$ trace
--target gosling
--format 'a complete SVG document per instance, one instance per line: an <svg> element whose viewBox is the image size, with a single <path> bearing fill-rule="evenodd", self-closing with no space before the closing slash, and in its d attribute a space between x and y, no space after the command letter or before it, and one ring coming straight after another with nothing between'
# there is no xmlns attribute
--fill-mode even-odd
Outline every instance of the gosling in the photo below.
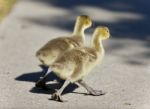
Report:
<svg viewBox="0 0 150 109"><path fill-rule="evenodd" d="M51 99L54 100L58 101L63 102L62 96L61 95L63 91L68 85L70 83L75 83L79 84L85 88L89 93L91 95L96 96L103 95L106 93L100 90L95 90L83 81L83 78L88 75L91 70L98 64L101 63L104 56L104 50L103 46L102 41L109 38L110 35L109 30L107 27L97 27L94 32L93 37L92 44L91 42L91 47L85 47L75 48L66 52L58 58L57 59L52 65L50 65L51 70L59 77L65 81L62 87L52 95Z"/></svg>
<svg viewBox="0 0 150 109"><path fill-rule="evenodd" d="M84 45L85 39L84 31L92 25L92 21L89 16L83 15L81 15L77 17L74 29L73 34L70 35L66 37L62 37L56 38L51 40L39 50L37 51L36 56L42 63L42 65L46 66L50 66L62 53L68 50L72 49L76 47L79 47ZM36 86L39 87L45 87L46 79L47 75L51 72L51 69L48 70L50 71L47 71L43 77L39 77L41 78L36 82Z"/></svg>

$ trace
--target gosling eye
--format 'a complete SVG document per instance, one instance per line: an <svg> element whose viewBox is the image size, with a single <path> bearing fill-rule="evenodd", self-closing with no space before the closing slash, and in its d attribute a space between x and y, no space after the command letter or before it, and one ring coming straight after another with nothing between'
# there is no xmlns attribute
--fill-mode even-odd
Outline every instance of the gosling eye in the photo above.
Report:
<svg viewBox="0 0 150 109"><path fill-rule="evenodd" d="M109 33L109 30L106 30L107 33Z"/></svg>

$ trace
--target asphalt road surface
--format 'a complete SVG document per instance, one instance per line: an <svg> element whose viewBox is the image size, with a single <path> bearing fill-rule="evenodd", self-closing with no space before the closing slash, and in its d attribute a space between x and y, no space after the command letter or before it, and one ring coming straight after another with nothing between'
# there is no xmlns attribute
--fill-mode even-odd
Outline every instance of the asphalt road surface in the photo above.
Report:
<svg viewBox="0 0 150 109"><path fill-rule="evenodd" d="M124 2L117 0L115 2L102 0L102 1L97 0L89 1L76 1L69 0L66 2L55 0L50 1L46 0L45 1L35 0L20 0L14 7L12 11L0 25L0 109L66 109L75 109L79 108L86 109L150 109L150 33L149 29L150 21L148 1L144 0L140 0L135 3L129 0ZM36 50L37 50L50 39L60 36L64 36L70 34L72 31L76 16L82 14L86 14L92 17L94 23L92 28L86 31L86 37L87 47L90 42L93 30L97 25L107 25L110 29L112 37L108 40L104 41L104 43L106 54L102 64L98 65L85 79L86 82L95 89L107 92L106 95L100 96L85 96L86 90L80 86L70 85L66 90L63 96L63 98L69 102L62 103L50 100L49 99L54 90L46 90L35 88L35 82L43 75L42 70L39 66L40 62L36 59L35 54ZM59 88L60 85L53 83L48 83L49 88ZM56 79L51 75L50 80Z"/></svg>

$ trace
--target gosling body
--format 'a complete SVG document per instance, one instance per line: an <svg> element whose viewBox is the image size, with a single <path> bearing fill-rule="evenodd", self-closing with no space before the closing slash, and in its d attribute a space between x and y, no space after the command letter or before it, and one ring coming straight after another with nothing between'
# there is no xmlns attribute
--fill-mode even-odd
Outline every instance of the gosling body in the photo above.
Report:
<svg viewBox="0 0 150 109"><path fill-rule="evenodd" d="M104 51L99 51L99 52L94 49L86 47L87 48L82 48L83 47L79 48L76 48L65 53L53 63L50 67L55 73L58 76L62 79L67 80L65 79L70 79L71 82L73 82L77 81L81 79L85 76L88 75L88 74L91 70L93 68L99 63L100 63L104 56Z"/></svg>
<svg viewBox="0 0 150 109"><path fill-rule="evenodd" d="M89 74L89 73L97 64L101 63L104 56L104 50L102 42L102 40L108 39L110 35L109 30L107 27L97 27L93 35L93 39L91 45L91 47L81 47L72 49L66 52L58 58L56 60L50 67L55 74L62 79L63 79L67 82L65 82L63 87L57 92L52 95L52 99L62 101L61 94L63 90L68 84L69 82L73 83L77 83L76 82L80 84L87 89L87 90L90 94L95 96L104 94L105 93L101 91L97 91L88 86L83 80L84 77Z"/></svg>
<svg viewBox="0 0 150 109"><path fill-rule="evenodd" d="M74 29L73 34L69 35L65 37L61 37L57 38L51 40L46 44L39 50L37 51L36 55L38 59L43 63L41 64L48 66L52 64L59 56L61 54L64 52L76 47L79 47L84 45L85 39L84 31L91 26L92 22L90 18L88 16L82 15L80 16L78 16L76 22Z"/></svg>

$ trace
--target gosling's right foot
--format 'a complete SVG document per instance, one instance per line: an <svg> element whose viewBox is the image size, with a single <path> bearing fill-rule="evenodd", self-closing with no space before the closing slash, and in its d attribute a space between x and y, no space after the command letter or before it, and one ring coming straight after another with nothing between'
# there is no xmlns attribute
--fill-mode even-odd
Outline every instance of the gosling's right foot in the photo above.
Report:
<svg viewBox="0 0 150 109"><path fill-rule="evenodd" d="M45 89L46 88L47 90L47 87L45 81L44 82L43 77L39 77L41 78L36 82L35 86L40 88L44 88Z"/></svg>

